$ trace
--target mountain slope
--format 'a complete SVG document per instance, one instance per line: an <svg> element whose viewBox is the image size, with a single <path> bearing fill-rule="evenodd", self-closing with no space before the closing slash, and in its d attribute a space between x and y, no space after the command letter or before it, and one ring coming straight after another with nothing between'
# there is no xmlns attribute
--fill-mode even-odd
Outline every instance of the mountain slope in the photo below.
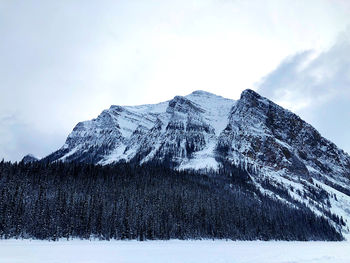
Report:
<svg viewBox="0 0 350 263"><path fill-rule="evenodd" d="M196 91L186 96L177 96L169 101L153 105L131 106L113 106L103 112L95 119L77 124L62 148L45 158L49 161L61 160L105 164L116 162L134 162L139 163L158 162L177 169L212 169L217 171L226 167L239 167L249 171L252 181L264 193L292 205L294 201L305 203L317 214L326 216L335 222L343 221L343 231L347 232L350 225L350 157L334 144L320 135L317 130L294 114L251 90L245 90L238 101L226 99L204 91Z"/></svg>
<svg viewBox="0 0 350 263"><path fill-rule="evenodd" d="M177 96L169 101L154 105L128 106L112 106L107 110L103 111L96 119L78 123L67 139L63 147L46 158L49 160L78 161L106 164L119 161L137 161L141 163L160 159L169 162L172 166L190 168L199 164L199 168L212 167L217 169L218 165L215 159L214 150L220 133L227 125L227 117L235 101L227 99L202 91L197 91L185 97ZM203 163L204 157L209 162Z"/></svg>

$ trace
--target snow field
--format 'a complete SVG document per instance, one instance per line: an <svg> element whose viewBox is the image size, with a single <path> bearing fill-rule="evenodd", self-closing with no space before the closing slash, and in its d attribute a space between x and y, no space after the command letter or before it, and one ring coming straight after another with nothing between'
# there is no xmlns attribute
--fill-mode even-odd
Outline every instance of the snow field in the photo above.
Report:
<svg viewBox="0 0 350 263"><path fill-rule="evenodd" d="M0 240L0 263L96 263L134 263L138 262L147 263L215 263L319 263L350 263L350 242L297 242L275 241L266 242L260 241L226 241L222 240L186 241L175 240L167 241L149 241L145 242L131 241L98 241L78 240L51 242L47 241L29 240Z"/></svg>

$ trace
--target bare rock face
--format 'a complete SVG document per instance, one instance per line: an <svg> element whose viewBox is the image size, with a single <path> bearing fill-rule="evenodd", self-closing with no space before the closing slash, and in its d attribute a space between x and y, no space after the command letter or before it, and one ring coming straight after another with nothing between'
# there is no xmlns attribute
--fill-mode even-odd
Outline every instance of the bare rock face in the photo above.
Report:
<svg viewBox="0 0 350 263"><path fill-rule="evenodd" d="M169 101L154 105L128 106L112 106L107 110L103 111L96 119L78 123L66 140L65 144L57 151L46 157L46 160L53 161L59 160L66 161L75 161L104 164L116 162L160 162L165 163L175 168L216 168L220 165L216 160L214 151L220 132L227 124L229 112L235 102L203 91L197 91L185 97L177 96Z"/></svg>
<svg viewBox="0 0 350 263"><path fill-rule="evenodd" d="M321 136L317 130L303 120L298 116L263 97L251 90L247 90L242 93L240 100L234 106L229 117L229 123L220 136L217 148L221 159L228 159L236 163L246 162L251 165L263 169L269 168L278 171L284 170L289 173L306 179L313 175L326 175L332 177L335 173L349 179L350 156L341 150L334 144Z"/></svg>
<svg viewBox="0 0 350 263"><path fill-rule="evenodd" d="M244 168L250 172L252 183L264 193L292 204L294 201L306 203L315 213L329 217L333 214L345 220L344 231L350 226L350 157L333 143L322 137L318 131L298 116L267 99L252 90L245 90L238 101L228 99L203 91L196 91L186 96L176 96L172 100L152 105L130 106L112 106L100 114L96 119L78 123L61 148L44 159L48 161L77 161L104 165L117 162L135 162L140 164L150 162L162 163L176 169L217 170L228 165Z"/></svg>

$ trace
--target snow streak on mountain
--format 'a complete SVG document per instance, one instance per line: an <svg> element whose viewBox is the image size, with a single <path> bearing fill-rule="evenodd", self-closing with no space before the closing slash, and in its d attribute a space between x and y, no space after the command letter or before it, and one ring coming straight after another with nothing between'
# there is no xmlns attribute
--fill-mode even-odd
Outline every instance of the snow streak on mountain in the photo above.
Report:
<svg viewBox="0 0 350 263"><path fill-rule="evenodd" d="M43 159L50 161L75 161L106 165L118 162L126 162L147 163L152 162L161 163L175 169L191 169L207 171L217 171L229 165L245 169L249 172L253 183L265 194L291 204L296 201L304 203L316 213L334 220L334 214L344 221L343 233L349 232L350 223L350 156L331 142L321 136L317 130L296 115L251 90L245 90L238 101L228 99L203 91L196 91L186 96L176 96L172 100L152 105L130 106L112 106L100 114L96 119L78 123L61 148Z"/></svg>

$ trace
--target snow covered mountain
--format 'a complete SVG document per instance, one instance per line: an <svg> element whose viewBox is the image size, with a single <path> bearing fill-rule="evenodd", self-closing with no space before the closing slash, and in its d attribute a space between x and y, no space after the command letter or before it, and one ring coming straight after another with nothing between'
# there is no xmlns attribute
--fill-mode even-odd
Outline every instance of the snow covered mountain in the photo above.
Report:
<svg viewBox="0 0 350 263"><path fill-rule="evenodd" d="M165 164L176 169L209 169L216 170L228 165L240 167L250 172L252 181L262 192L291 204L296 201L305 203L317 214L324 215L334 221L343 220L343 232L349 231L350 223L350 156L328 140L322 137L317 130L296 115L251 90L245 90L238 101L228 99L203 91L196 91L186 96L176 96L172 100L152 105L130 106L112 106L100 114L96 119L78 123L61 148L44 159L48 161L78 161L105 165L116 162L135 162L140 163L155 162Z"/></svg>
<svg viewBox="0 0 350 263"><path fill-rule="evenodd" d="M166 162L177 168L217 168L219 164L216 158L215 150L220 134L228 124L228 117L232 107L237 102L202 91L196 91L185 97L177 96L169 101L153 105L129 106L113 106L103 112L94 120L78 123L62 148L48 157L52 161L56 160L73 161L80 161L105 164L121 161L136 161L142 163L152 161L159 161Z"/></svg>

